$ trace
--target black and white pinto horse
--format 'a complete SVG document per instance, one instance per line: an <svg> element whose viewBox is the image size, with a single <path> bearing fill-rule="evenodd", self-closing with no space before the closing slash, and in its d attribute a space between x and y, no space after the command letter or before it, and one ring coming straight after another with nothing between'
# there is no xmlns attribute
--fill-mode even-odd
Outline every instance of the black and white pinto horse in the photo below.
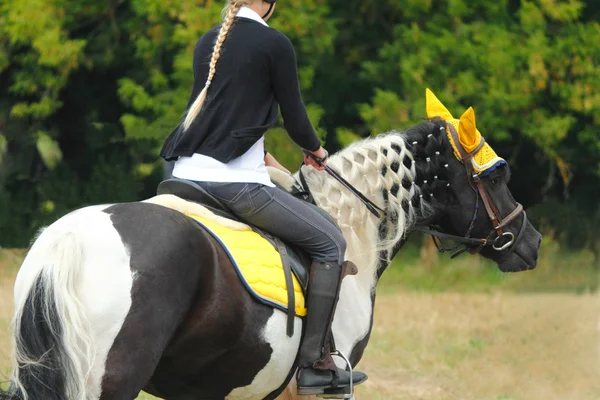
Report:
<svg viewBox="0 0 600 400"><path fill-rule="evenodd" d="M198 224L181 212L151 201L91 206L71 212L44 229L35 239L18 274L14 289L15 311L13 323L13 371L8 392L0 392L1 400L132 400L143 390L167 400L272 399L289 389L302 332L302 319L296 317L293 337L286 336L286 313L256 301L245 289L222 247ZM303 166L303 176L316 204L335 218L348 242L346 258L358 265L359 273L344 278L333 327L335 345L356 367L370 339L377 282L409 234L419 227L434 226L448 236L477 238L463 240L467 250L496 261L501 272L535 269L541 237L522 212L512 213L518 206L508 190L509 166L500 166L479 181L501 216L513 215L500 236L508 234L513 238L500 248L495 243L496 231L485 208L478 206L484 195L475 189L464 163L454 156L442 118L433 118L402 132L390 132L354 143L331 157L327 164L386 213L376 217L359 199L325 172Z"/></svg>

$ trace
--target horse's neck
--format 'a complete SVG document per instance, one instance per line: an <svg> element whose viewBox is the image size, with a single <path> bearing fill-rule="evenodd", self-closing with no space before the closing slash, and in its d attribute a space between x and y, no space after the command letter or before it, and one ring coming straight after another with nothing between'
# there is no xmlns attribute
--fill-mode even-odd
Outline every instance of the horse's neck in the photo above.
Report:
<svg viewBox="0 0 600 400"><path fill-rule="evenodd" d="M403 138L398 134L389 134L355 143L344 150L331 157L328 164L357 189L380 207L397 216L398 220L394 222L388 221L382 222L372 215L358 198L327 174L310 168L305 169L305 178L317 205L325 210L337 220L347 242L346 259L356 263L359 271L357 275L346 277L341 290L334 326L334 332L338 348L343 351L349 351L370 332L375 288L378 280L378 270L382 264L387 266L394 247L403 237L410 225L414 222L415 214L409 204L412 197L419 194L416 185L406 185L415 181L416 173L412 153L406 148ZM385 255L385 259L381 260L381 255ZM387 229L382 230L382 223ZM404 201L406 211L402 206Z"/></svg>
<svg viewBox="0 0 600 400"><path fill-rule="evenodd" d="M384 253L391 254L393 246L398 243L414 220L415 213L408 206L409 200L419 192L415 185L403 185L403 181L414 182L416 175L415 167L411 161L413 157L400 134L387 134L355 143L331 157L328 164L364 195L379 206L397 217L398 221L381 221L368 210L359 198L326 173L306 168L305 173L306 180L317 205L334 217L338 223L347 242L346 259L353 261L360 268L356 278L360 281L360 288L368 294L373 290L376 283L377 271L381 263L380 254ZM406 212L402 206L402 202L406 202ZM382 223L386 228L382 237Z"/></svg>

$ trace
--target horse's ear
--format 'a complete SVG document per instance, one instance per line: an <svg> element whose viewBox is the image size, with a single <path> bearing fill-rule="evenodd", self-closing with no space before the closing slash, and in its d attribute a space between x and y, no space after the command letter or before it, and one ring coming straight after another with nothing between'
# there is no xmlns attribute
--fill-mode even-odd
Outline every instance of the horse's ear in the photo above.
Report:
<svg viewBox="0 0 600 400"><path fill-rule="evenodd" d="M426 90L426 109L428 117L429 118L439 117L443 120L453 119L453 117L447 109L439 100L428 87Z"/></svg>
<svg viewBox="0 0 600 400"><path fill-rule="evenodd" d="M461 117L459 123L459 139L462 145L467 152L473 151L477 146L481 140L481 136L476 127L476 121L474 109L471 106Z"/></svg>

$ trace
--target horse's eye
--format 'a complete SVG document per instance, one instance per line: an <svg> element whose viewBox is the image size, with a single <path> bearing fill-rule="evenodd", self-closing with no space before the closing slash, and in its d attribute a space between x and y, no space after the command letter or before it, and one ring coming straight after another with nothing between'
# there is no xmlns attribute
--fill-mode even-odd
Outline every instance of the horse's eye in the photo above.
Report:
<svg viewBox="0 0 600 400"><path fill-rule="evenodd" d="M492 178L491 181L492 185L496 186L500 184L501 182L500 178L495 177L497 178Z"/></svg>

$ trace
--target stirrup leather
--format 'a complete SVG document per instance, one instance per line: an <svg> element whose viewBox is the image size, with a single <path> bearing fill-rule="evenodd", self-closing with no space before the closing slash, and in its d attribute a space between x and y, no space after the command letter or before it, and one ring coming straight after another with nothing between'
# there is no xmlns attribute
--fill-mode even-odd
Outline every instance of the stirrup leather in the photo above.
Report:
<svg viewBox="0 0 600 400"><path fill-rule="evenodd" d="M336 389L325 390L325 392L316 396L321 398L330 399L353 399L354 393L354 387L352 366L348 358L340 351L336 349L336 350L330 352L331 356L336 356L341 358L345 361L346 365L346 370L349 371L350 376L349 387L338 388Z"/></svg>

